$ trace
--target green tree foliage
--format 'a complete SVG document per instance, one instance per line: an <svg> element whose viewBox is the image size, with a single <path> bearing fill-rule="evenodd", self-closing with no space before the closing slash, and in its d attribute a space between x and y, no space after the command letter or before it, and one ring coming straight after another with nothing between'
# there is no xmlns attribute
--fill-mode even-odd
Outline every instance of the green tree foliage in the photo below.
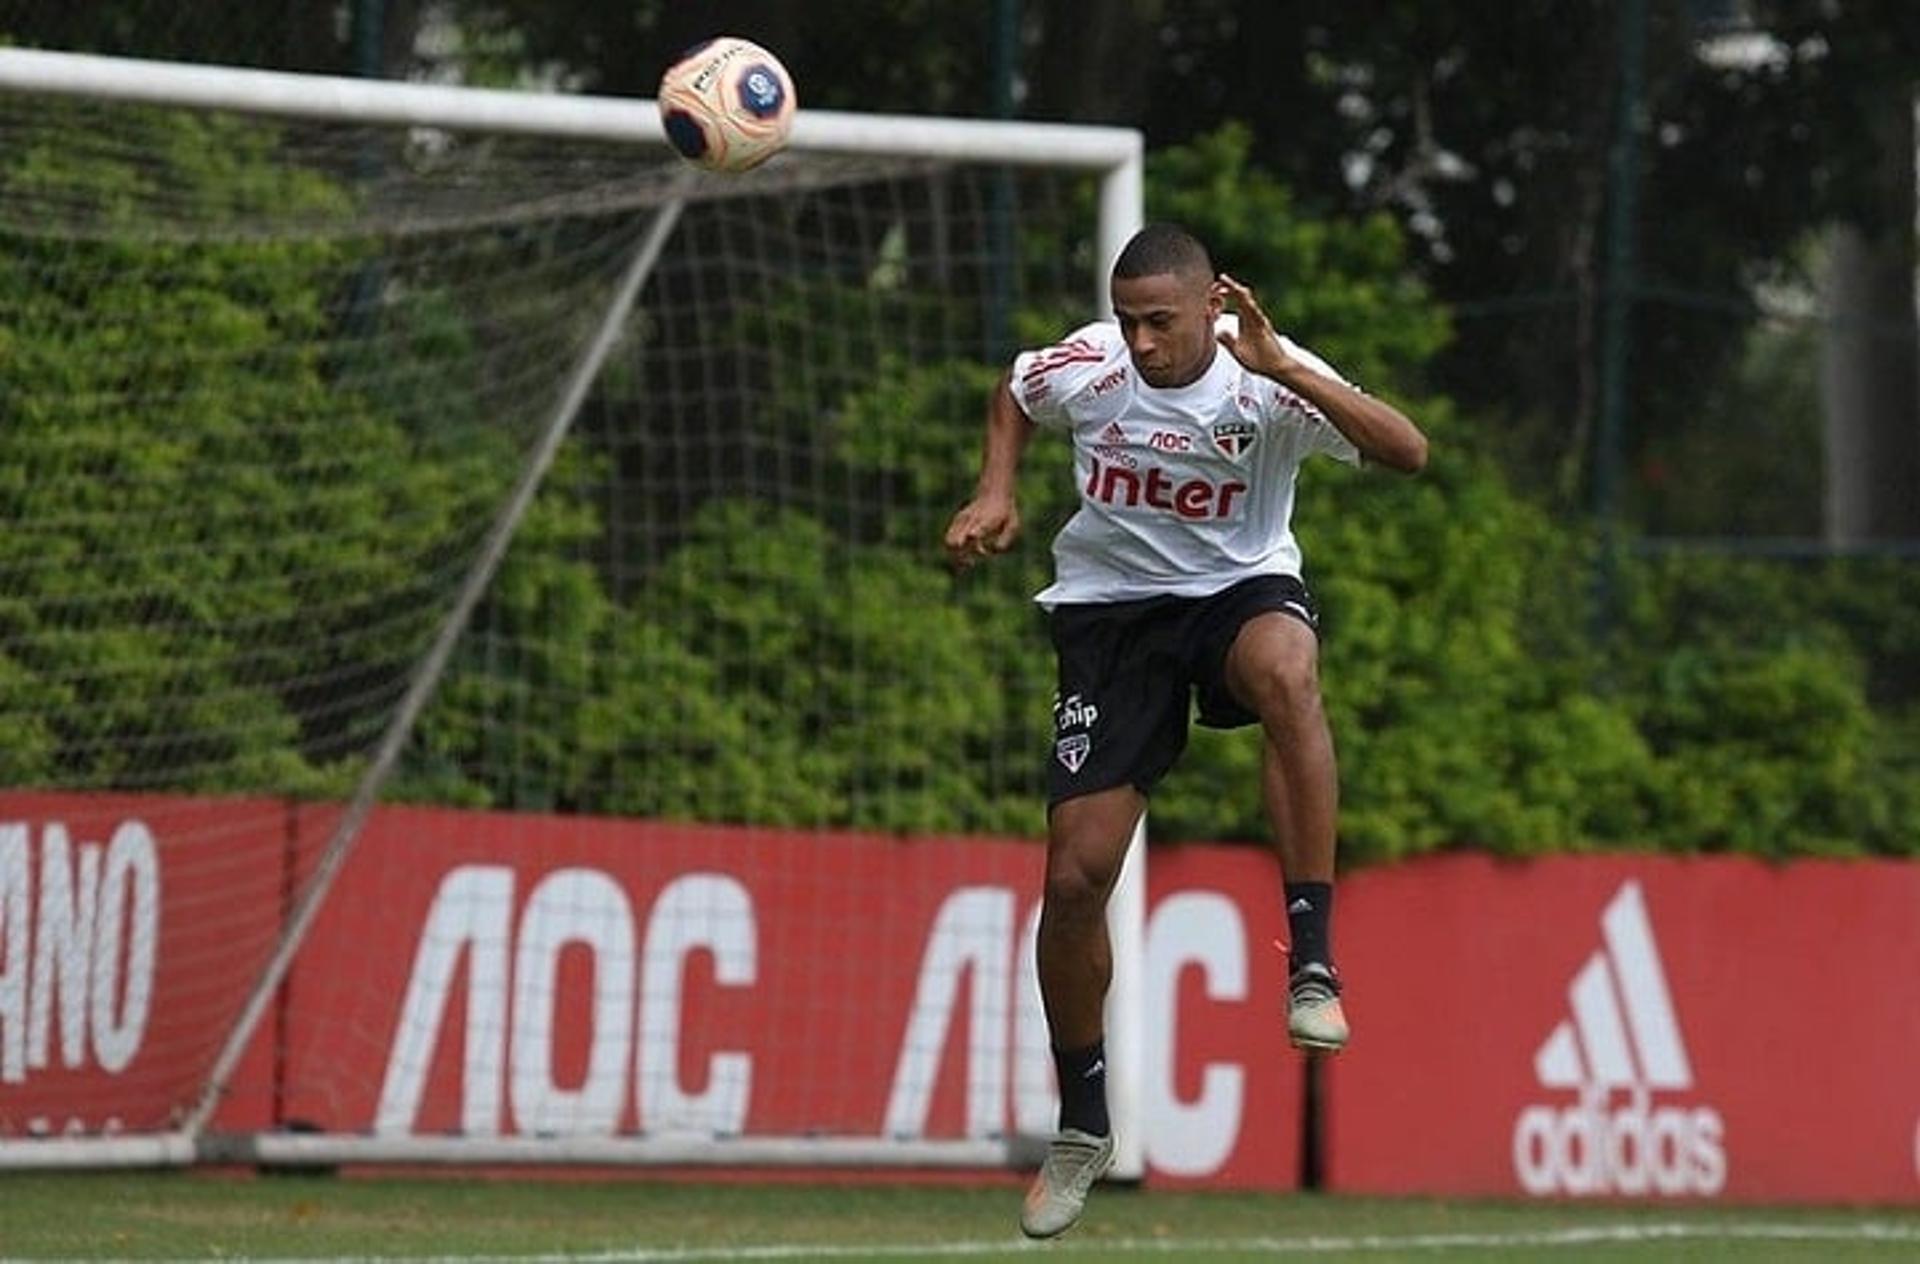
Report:
<svg viewBox="0 0 1920 1264"><path fill-rule="evenodd" d="M348 209L337 187L274 161L270 135L210 119L126 113L127 143L110 154L78 144L63 111L49 109L0 156L0 194L22 206L76 204L72 236L9 233L0 257L0 360L8 369L0 410L0 549L0 718L13 779L101 786L313 790L331 784L320 769L366 744L368 718L393 693L396 668L415 652L427 557L460 529L490 485L483 456L469 451L438 462L419 460L415 437L356 392L338 390L324 352L336 279L355 262L351 242L323 237L261 245L234 238L157 234L133 209L163 199L183 223L228 224L266 211L337 217Z"/></svg>
<svg viewBox="0 0 1920 1264"><path fill-rule="evenodd" d="M100 222L66 239L12 234L0 258L0 515L0 774L9 783L338 792L369 745L445 595L426 586L489 517L514 463L457 391L432 410L355 374L351 356L324 357L341 279L359 264L351 237L256 243L154 239L125 218L160 190L217 218L272 204L322 217L347 210L339 189L271 162L263 141L140 115L139 165L25 133L0 160L0 186L21 198L85 186ZM1587 542L1501 473L1482 435L1422 378L1449 331L1437 304L1407 276L1404 239L1387 218L1327 224L1304 212L1253 158L1247 133L1230 128L1154 156L1150 213L1189 221L1267 300L1280 324L1375 390L1397 392L1435 437L1434 465L1416 480L1319 464L1305 474L1297 522L1326 614L1325 688L1342 750L1347 854L1368 861L1463 844L1519 854L1570 846L1667 846L1761 853L1911 851L1920 832L1920 597L1911 566L1890 562L1802 569L1676 556L1628 565L1618 638L1589 639ZM617 590L608 578L605 501L586 492L617 472L589 436L563 455L409 751L400 790L420 800L769 824L1037 836L1053 664L1030 595L1047 581L1047 540L1074 502L1061 442L1038 436L1022 476L1028 534L1017 552L955 581L937 539L976 470L981 411L1001 366L924 351L848 378L776 372L768 421L797 485L764 474L695 503ZM1153 806L1156 837L1258 838L1257 736L1203 733ZM854 330L905 319L939 298L903 288L879 242L874 265L742 316L774 348L793 304ZM414 305L404 339L458 370L482 335L454 302ZM1032 341L1062 332L1051 312L1017 321ZM863 383L832 398L812 393L824 379ZM1061 255L1077 242L1023 243Z"/></svg>
<svg viewBox="0 0 1920 1264"><path fill-rule="evenodd" d="M589 777L618 735L605 721L608 684L626 617L610 595L600 570L586 559L602 537L605 525L592 496L578 494L597 466L578 444L568 444L549 473L551 490L535 499L436 695L417 728L391 795L419 802L548 810L599 807L587 789Z"/></svg>
<svg viewBox="0 0 1920 1264"><path fill-rule="evenodd" d="M1210 245L1217 266L1254 285L1264 307L1278 328L1295 332L1357 382L1393 382L1405 387L1418 383L1423 369L1449 340L1449 325L1442 309L1406 266L1405 235L1387 214L1329 221L1299 207L1289 189L1253 160L1253 135L1245 125L1232 122L1183 144L1153 154L1149 163L1147 217L1185 223Z"/></svg>
<svg viewBox="0 0 1920 1264"><path fill-rule="evenodd" d="M1631 802L1590 802L1552 789L1586 783L1594 765L1637 758L1624 717L1574 700L1590 665L1582 657L1578 600L1567 578L1582 571L1579 544L1511 491L1441 400L1407 403L1436 439L1434 465L1416 481L1374 472L1354 476L1322 462L1305 471L1296 524L1328 622L1324 688L1343 749L1345 826L1355 853L1383 857L1454 841L1524 848L1638 824ZM1406 273L1403 236L1388 217L1330 224L1301 214L1273 176L1251 165L1245 129L1230 127L1156 159L1150 184L1150 214L1185 221L1212 244L1222 263L1256 285L1275 322L1362 383L1414 383L1448 334L1440 310ZM1257 796L1258 737L1250 732L1201 736L1154 808L1156 832L1176 836L1264 837ZM1562 738L1562 723L1624 739L1595 749Z"/></svg>
<svg viewBox="0 0 1920 1264"><path fill-rule="evenodd" d="M1016 18L1020 116L1136 125L1156 151L1190 143L1232 118L1246 122L1256 160L1296 191L1316 218L1388 213L1410 233L1407 264L1461 314L1453 341L1429 364L1430 381L1502 441L1498 452L1518 480L1578 507L1592 456L1609 191L1606 168L1620 81L1623 5L1602 0L1517 0L1493 10L1473 0L1383 0L1358 6L1295 0L997 0L995 4L941 5L919 0L841 0L828 22L799 0L640 0L612 6L593 0L377 0L345 6L134 0L25 0L7 13L8 33L39 46L308 70L348 70L354 21L378 13L385 73L452 70L469 82L503 83L530 73L611 94L648 95L677 51L722 30L762 39L791 65L808 106L905 112L994 113L991 47L1002 15ZM1791 255L1836 220L1911 241L1912 179L1889 161L1913 142L1904 130L1920 46L1920 7L1903 0L1647 0L1635 326L1620 503L1647 531L1734 533L1756 520L1803 532L1811 509L1804 366L1788 389L1752 393L1744 410L1724 406L1754 378L1756 280L1796 270ZM1913 269L1910 245L1882 260L1879 277L1895 291L1881 317L1910 343L1898 281ZM1706 40L1739 26L1760 56L1709 58ZM1898 455L1912 400L1906 388L1877 436ZM1725 454L1739 448L1745 495L1726 494ZM424 22L436 39L415 44Z"/></svg>
<svg viewBox="0 0 1920 1264"><path fill-rule="evenodd" d="M1662 810L1655 822L1663 842L1686 847L1726 847L1768 855L1863 851L1911 854L1920 800L1920 747L1913 742L1920 698L1913 665L1920 577L1911 566L1884 559L1842 560L1788 567L1768 561L1695 555L1653 559L1633 569L1614 665L1637 727L1660 758L1654 789Z"/></svg>
<svg viewBox="0 0 1920 1264"><path fill-rule="evenodd" d="M242 0L215 0L187 7L160 0L99 0L79 5L47 0L16 0L0 13L0 28L27 46L115 55L339 74L349 70L349 50L329 5L260 4ZM381 0L391 11L395 27L411 39L415 14L414 0Z"/></svg>

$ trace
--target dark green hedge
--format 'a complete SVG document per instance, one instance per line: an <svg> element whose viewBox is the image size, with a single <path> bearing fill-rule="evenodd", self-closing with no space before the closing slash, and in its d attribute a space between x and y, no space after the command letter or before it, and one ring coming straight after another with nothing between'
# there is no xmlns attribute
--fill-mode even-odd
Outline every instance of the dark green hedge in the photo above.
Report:
<svg viewBox="0 0 1920 1264"><path fill-rule="evenodd" d="M1245 138L1230 129L1151 163L1150 213L1189 221L1291 330L1366 386L1397 397L1433 433L1433 466L1417 479L1317 465L1305 475L1296 521L1326 615L1324 681L1341 754L1345 854L1365 862L1458 845L1521 853L1604 847L1911 855L1920 845L1920 567L1901 561L1797 563L1705 556L1622 557L1605 609L1595 606L1593 541L1504 477L1481 425L1421 390L1421 367L1447 339L1446 317L1411 280L1390 222L1317 223L1247 161ZM355 384L353 352L324 352L356 249L350 240L186 245L95 231L65 238L7 234L0 271L0 783L338 793L358 769L518 458L459 392L439 405ZM394 793L423 801L907 832L1039 835L1053 664L1030 597L1048 578L1047 539L1074 503L1063 443L1042 435L1023 474L1028 536L1017 552L958 581L945 571L938 536L971 485L992 364L875 352L852 377L784 361L773 337L769 442L793 477L717 487L661 532L656 554L623 560L607 513L624 454L588 432L565 453L410 747ZM137 166L26 139L0 161L1 191L24 196L42 182L97 184L106 220L158 193L334 211L341 195L310 176L274 172L270 147L157 122ZM1159 838L1258 838L1257 737L1201 733L1152 808ZM450 382L481 353L460 302L424 297L383 345L432 346ZM943 301L845 280L801 282L753 320ZM1029 343L1061 331L1038 308L1016 320ZM101 411L132 382L135 404Z"/></svg>

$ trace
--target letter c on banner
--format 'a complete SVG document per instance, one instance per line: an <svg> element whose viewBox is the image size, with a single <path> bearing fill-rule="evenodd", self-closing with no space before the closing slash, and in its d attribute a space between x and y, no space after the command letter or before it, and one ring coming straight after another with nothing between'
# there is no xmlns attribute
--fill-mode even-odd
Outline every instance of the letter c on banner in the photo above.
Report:
<svg viewBox="0 0 1920 1264"><path fill-rule="evenodd" d="M1206 1067L1197 1099L1182 1103L1175 1095L1180 974L1189 963L1202 967L1210 1000L1244 1001L1248 993L1246 936L1239 908L1231 899L1214 892L1186 891L1161 900L1147 925L1143 990L1145 1013L1162 1018L1146 1023L1143 1085L1148 1165L1175 1176L1205 1176L1218 1170L1231 1156L1238 1143L1244 1113L1245 1071L1242 1066L1213 1064Z"/></svg>

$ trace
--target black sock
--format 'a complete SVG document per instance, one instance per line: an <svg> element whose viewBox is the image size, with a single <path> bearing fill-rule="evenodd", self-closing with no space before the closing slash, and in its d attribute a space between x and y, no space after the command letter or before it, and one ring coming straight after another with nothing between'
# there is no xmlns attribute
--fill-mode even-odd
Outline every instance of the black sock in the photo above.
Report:
<svg viewBox="0 0 1920 1264"><path fill-rule="evenodd" d="M1290 936L1290 970L1311 963L1319 963L1331 968L1330 925L1333 902L1333 885L1329 882L1285 882L1284 893Z"/></svg>
<svg viewBox="0 0 1920 1264"><path fill-rule="evenodd" d="M1072 1128L1097 1136L1105 1136L1111 1131L1106 1097L1106 1067L1103 1041L1097 1041L1089 1047L1076 1050L1053 1049L1060 1094L1059 1124L1062 1129Z"/></svg>

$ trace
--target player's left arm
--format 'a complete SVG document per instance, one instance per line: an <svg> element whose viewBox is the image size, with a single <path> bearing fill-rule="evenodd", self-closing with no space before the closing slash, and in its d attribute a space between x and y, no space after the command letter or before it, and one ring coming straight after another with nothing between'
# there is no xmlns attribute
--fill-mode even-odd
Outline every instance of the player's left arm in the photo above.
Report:
<svg viewBox="0 0 1920 1264"><path fill-rule="evenodd" d="M1223 273L1216 283L1222 296L1232 301L1238 313L1238 334L1222 330L1216 335L1222 346L1249 370L1276 381L1317 407L1367 461L1408 473L1416 473L1426 465L1429 445L1423 432L1400 410L1317 370L1287 351L1249 287Z"/></svg>

